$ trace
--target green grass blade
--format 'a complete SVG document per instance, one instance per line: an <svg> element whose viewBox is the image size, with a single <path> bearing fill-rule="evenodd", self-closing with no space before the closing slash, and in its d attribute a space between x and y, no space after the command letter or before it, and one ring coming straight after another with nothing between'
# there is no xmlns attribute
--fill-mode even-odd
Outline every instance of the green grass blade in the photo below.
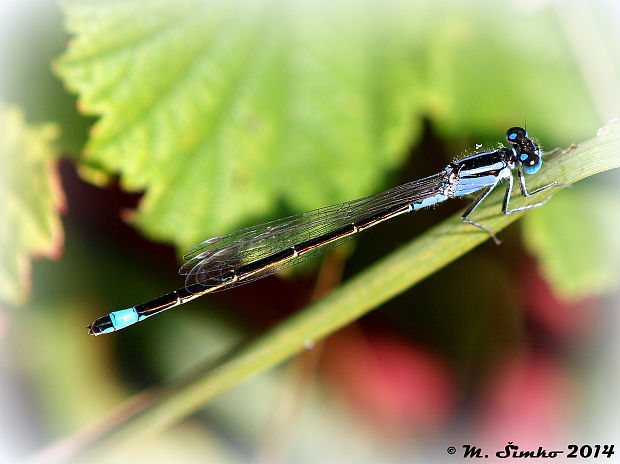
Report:
<svg viewBox="0 0 620 464"><path fill-rule="evenodd" d="M451 262L489 238L486 234L462 223L456 214L349 280L322 300L317 301L241 348L177 383L151 394L140 395L125 411L117 413L116 419L101 423L95 432L89 431L88 439L82 440L76 451L83 452L94 447L100 452L127 442L143 434L160 431L195 412L216 396L227 391L244 380L281 362L302 351L313 343L343 327ZM542 172L530 180L531 189L555 180L569 184L601 172L620 167L620 123L616 122L600 130L597 136L546 161ZM503 193L499 188L477 211L475 217L496 231L501 230L520 217L520 213L508 216L499 214ZM511 204L515 207L525 204L525 199L515 196Z"/></svg>

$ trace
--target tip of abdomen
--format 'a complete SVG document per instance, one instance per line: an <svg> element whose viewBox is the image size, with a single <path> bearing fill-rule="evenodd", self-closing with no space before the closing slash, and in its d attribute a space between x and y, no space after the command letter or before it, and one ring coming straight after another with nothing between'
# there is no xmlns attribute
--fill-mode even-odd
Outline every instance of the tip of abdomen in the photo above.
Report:
<svg viewBox="0 0 620 464"><path fill-rule="evenodd" d="M96 320L88 326L88 334L95 336L112 332L121 329L138 322L139 317L135 308L134 307L112 312Z"/></svg>

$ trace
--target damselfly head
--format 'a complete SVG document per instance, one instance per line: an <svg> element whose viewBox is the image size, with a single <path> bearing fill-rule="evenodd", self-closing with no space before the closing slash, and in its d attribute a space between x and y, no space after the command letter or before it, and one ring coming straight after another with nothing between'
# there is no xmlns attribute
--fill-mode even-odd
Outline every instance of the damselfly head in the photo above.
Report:
<svg viewBox="0 0 620 464"><path fill-rule="evenodd" d="M526 130L520 127L512 127L507 131L506 136L507 141L511 145L516 157L515 161L520 165L526 174L534 174L542 167L542 158L539 146L529 138Z"/></svg>

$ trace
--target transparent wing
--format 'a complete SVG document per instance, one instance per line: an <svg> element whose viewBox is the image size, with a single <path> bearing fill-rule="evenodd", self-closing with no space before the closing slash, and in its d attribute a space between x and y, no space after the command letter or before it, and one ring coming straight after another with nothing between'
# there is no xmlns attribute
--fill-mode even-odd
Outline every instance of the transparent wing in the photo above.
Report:
<svg viewBox="0 0 620 464"><path fill-rule="evenodd" d="M221 278L243 265L265 258L300 243L335 231L345 226L398 206L414 203L424 198L443 192L447 181L447 174L443 172L398 186L381 193L348 202L329 206L243 229L206 240L190 248L184 255L185 263L179 268L179 274L186 275L186 285L206 282L207 280ZM278 263L259 273L233 283L226 288L253 281L310 258L314 257L328 249L341 244L352 237L347 236L294 258Z"/></svg>

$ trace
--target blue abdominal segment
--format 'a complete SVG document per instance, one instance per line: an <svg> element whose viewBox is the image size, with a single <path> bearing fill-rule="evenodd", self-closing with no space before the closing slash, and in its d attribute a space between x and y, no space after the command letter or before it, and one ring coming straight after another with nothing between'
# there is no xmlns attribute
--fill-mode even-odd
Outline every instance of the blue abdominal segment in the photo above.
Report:
<svg viewBox="0 0 620 464"><path fill-rule="evenodd" d="M109 314L113 327L109 329L106 333L114 330L118 330L126 327L135 323L139 321L139 316L135 308L134 307L125 309L112 312Z"/></svg>

